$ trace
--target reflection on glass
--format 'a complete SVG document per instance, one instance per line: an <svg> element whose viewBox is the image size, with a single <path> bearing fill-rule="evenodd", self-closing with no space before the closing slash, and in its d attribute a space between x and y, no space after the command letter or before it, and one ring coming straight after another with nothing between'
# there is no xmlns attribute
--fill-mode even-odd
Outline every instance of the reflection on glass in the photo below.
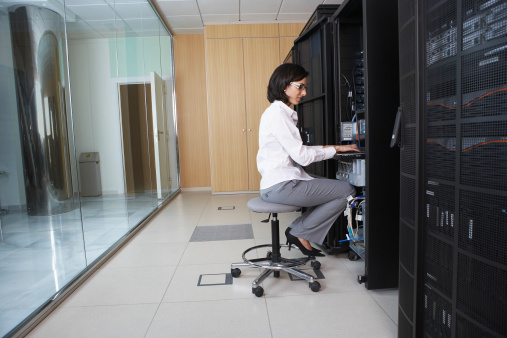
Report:
<svg viewBox="0 0 507 338"><path fill-rule="evenodd" d="M66 62L63 31L64 23L61 15L52 10L28 6L4 6L0 12L0 33L2 44L0 51L0 151L0 262L0 335L3 336L42 305L86 267L80 212L73 197L72 173L69 156L68 120L66 112L68 85L65 74Z"/></svg>
<svg viewBox="0 0 507 338"><path fill-rule="evenodd" d="M153 190L152 181L152 177L155 177L155 164L149 161L154 159L153 152L153 125L148 121L152 121L152 112L150 96L151 86L142 84L129 83L125 84L119 84L120 112L122 124L123 148L125 171L126 195L134 198L136 194L140 195Z"/></svg>
<svg viewBox="0 0 507 338"><path fill-rule="evenodd" d="M173 96L172 40L147 1L128 2L72 0L65 7L63 1L25 1L23 6L0 0L0 101L2 105L0 112L0 336L4 335L31 315L120 241L162 203L179 189L179 176L177 160L177 138ZM90 160L96 175L87 175L84 161L90 153L99 154L95 161ZM89 193L91 186L100 193ZM18 21L11 25L10 15Z"/></svg>
<svg viewBox="0 0 507 338"><path fill-rule="evenodd" d="M171 181L169 167L168 133L166 129L166 116L167 116L164 91L165 93L165 83L156 72L151 72L150 75L151 84L152 118L153 130L155 134L154 137L154 145L155 169L156 173L155 178L157 193L157 197L160 201L161 198L169 193Z"/></svg>
<svg viewBox="0 0 507 338"><path fill-rule="evenodd" d="M72 207L72 192L65 108L64 75L61 71L65 56L61 49L63 36L63 18L57 13L47 9L30 6L11 7L10 20L18 109L23 151L24 176L28 215L49 215L70 211Z"/></svg>
<svg viewBox="0 0 507 338"><path fill-rule="evenodd" d="M178 189L180 184L179 177L177 130L176 113L174 85L173 78L174 70L172 37L170 37L164 29L161 29L160 38L161 55L165 55L168 57L161 64L162 79L165 79L165 92L166 120L165 124L166 132L166 141L168 145L168 164L170 172L170 191L172 192Z"/></svg>

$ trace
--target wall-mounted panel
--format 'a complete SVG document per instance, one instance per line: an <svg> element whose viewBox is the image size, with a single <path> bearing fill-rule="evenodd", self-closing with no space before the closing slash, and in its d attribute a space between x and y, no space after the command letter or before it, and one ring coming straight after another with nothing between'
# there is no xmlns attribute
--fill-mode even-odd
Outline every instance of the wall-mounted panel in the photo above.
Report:
<svg viewBox="0 0 507 338"><path fill-rule="evenodd" d="M179 139L179 150L181 174L181 188L200 187L211 187L211 168L209 142L209 133L206 90L205 47L204 34L199 34L174 35L175 73L175 79L177 103Z"/></svg>

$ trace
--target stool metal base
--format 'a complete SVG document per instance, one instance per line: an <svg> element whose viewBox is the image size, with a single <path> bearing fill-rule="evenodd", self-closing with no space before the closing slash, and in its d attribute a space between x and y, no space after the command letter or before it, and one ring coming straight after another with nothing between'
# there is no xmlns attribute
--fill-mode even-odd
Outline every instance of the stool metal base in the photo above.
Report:
<svg viewBox="0 0 507 338"><path fill-rule="evenodd" d="M244 251L242 255L243 263L235 263L231 264L231 272L234 277L238 277L239 273L235 273L235 269L246 268L261 268L265 269L252 283L252 292L259 297L262 296L263 291L260 285L273 271L275 277L279 277L280 271L284 271L308 281L312 292L318 286L317 290L320 289L320 284L314 281L315 277L295 268L304 265L309 261L315 261L315 257L308 256L299 258L290 259L279 256L277 262L273 261L272 252L268 251L267 258L246 259L246 254L253 250L266 247L272 248L272 244L265 244L252 247ZM289 245L280 245L280 247L289 247Z"/></svg>
<svg viewBox="0 0 507 338"><path fill-rule="evenodd" d="M295 268L299 266L304 265L309 261L315 260L315 257L307 256L302 258L290 259L282 257L280 253L280 247L286 247L291 248L291 245L280 245L279 222L277 212L272 209L270 216L272 215L271 226L271 234L272 244L259 245L246 249L242 255L243 263L235 263L231 264L231 275L236 278L241 274L240 268L261 268L265 269L252 283L252 293L258 297L262 297L264 290L260 285L272 272L275 278L280 276L280 271L284 271L308 281L310 289L314 292L318 292L321 286L319 282L314 280L315 277ZM251 251L269 246L270 250L266 258L247 259L246 254ZM260 197L249 201L249 203L253 201L266 205ZM320 268L320 262L314 261L311 266L316 269ZM250 209L256 212L267 212L262 210L252 209L249 204ZM262 222L267 222L269 219Z"/></svg>

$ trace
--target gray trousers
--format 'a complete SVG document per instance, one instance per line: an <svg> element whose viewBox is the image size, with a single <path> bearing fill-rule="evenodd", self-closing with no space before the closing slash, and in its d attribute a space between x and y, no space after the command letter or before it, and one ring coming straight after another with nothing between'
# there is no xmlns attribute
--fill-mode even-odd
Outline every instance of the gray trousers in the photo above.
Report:
<svg viewBox="0 0 507 338"><path fill-rule="evenodd" d="M261 195L262 199L268 202L306 207L309 208L290 225L292 235L318 244L322 244L329 230L337 218L345 209L347 205L347 199L348 195L355 196L355 189L349 184L343 181L331 179L319 179L321 178L307 181L301 180L294 180L282 182L266 189L261 190Z"/></svg>

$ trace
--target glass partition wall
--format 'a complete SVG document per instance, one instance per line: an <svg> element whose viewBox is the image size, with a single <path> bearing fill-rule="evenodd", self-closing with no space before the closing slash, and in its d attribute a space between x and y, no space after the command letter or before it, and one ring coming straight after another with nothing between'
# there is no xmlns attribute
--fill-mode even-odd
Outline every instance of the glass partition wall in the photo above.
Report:
<svg viewBox="0 0 507 338"><path fill-rule="evenodd" d="M0 336L12 334L32 318L54 298L128 236L130 232L179 190L179 175L173 82L172 39L148 1L138 0L92 0L0 1L0 208Z"/></svg>

